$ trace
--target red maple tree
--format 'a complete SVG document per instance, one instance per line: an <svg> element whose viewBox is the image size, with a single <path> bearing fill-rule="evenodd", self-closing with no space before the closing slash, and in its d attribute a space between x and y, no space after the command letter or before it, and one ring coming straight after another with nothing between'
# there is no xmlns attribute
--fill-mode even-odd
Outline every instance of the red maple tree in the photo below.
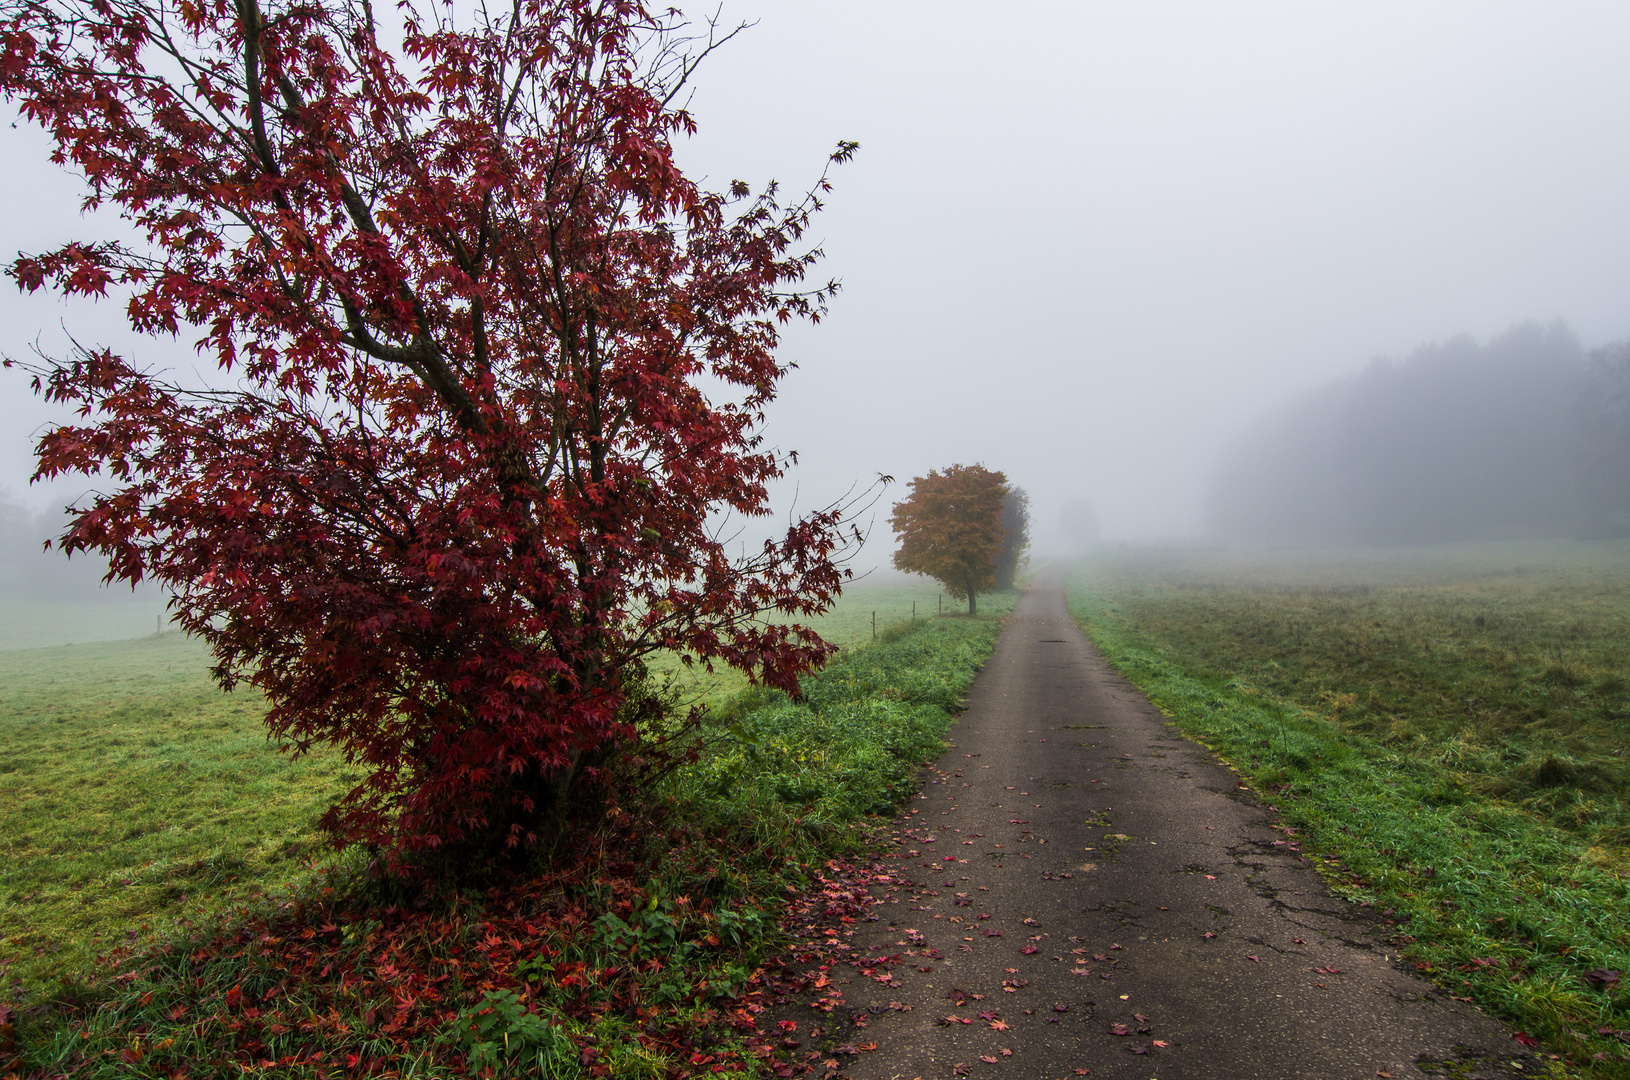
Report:
<svg viewBox="0 0 1630 1080"><path fill-rule="evenodd" d="M820 253L799 244L828 184L784 204L775 189L705 191L676 166L672 141L695 127L676 99L701 58L726 37L630 0L521 0L501 8L399 3L400 22L384 26L365 0L11 0L0 6L0 92L54 139L54 159L85 178L88 206L113 206L135 227L135 242L76 243L17 259L10 271L22 289L127 298L130 326L161 339L190 338L220 369L209 384L185 384L101 348L31 363L36 389L80 415L42 437L36 477L99 473L113 484L76 505L61 547L105 552L113 579L162 581L184 628L210 642L223 686L244 679L266 692L270 731L298 751L333 742L367 774L324 818L336 841L380 844L399 859L439 845L524 844L569 804L574 783L612 748L639 743L641 659L662 648L788 689L830 649L810 628L783 620L823 611L846 576L834 556L855 535L835 505L793 523L783 538L732 561L711 526L720 510L758 516L789 459L763 445L757 428L786 368L774 357L781 322L819 318L835 285L801 286Z"/></svg>

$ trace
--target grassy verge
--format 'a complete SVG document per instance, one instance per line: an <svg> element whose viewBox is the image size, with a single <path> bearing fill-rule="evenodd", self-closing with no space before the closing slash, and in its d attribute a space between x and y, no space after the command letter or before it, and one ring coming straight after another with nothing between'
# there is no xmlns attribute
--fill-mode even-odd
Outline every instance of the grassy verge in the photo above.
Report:
<svg viewBox="0 0 1630 1080"><path fill-rule="evenodd" d="M111 950L90 968L57 968L70 979L53 992L0 1008L0 1060L22 1075L202 1075L276 1068L280 1075L510 1075L666 1077L695 1071L756 1076L770 1047L736 999L782 938L776 924L785 900L824 862L860 845L867 819L910 791L919 762L937 753L957 702L996 639L997 618L925 620L889 629L873 647L850 649L808 682L802 704L760 691L744 695L707 717L708 748L697 762L574 837L566 861L479 892L387 896L346 863L305 864L289 885Z"/></svg>
<svg viewBox="0 0 1630 1080"><path fill-rule="evenodd" d="M1071 582L1071 610L1108 659L1188 732L1223 756L1281 809L1340 893L1381 910L1395 924L1406 955L1451 993L1484 1006L1542 1043L1577 1076L1630 1078L1630 1006L1617 979L1630 965L1630 873L1625 792L1630 706L1621 677L1630 647L1630 553L1616 547L1566 547L1488 548L1409 555L1310 556L1197 554L1105 557L1077 571Z"/></svg>

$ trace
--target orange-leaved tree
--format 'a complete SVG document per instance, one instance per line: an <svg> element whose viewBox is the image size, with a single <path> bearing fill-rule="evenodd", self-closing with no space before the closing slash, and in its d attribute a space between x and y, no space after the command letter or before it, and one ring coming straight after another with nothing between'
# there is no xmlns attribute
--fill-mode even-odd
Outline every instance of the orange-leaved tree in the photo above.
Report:
<svg viewBox="0 0 1630 1080"><path fill-rule="evenodd" d="M977 614L976 594L995 590L996 559L1003 546L1002 512L1010 490L1004 474L978 465L954 465L910 481L911 495L894 506L890 524L901 541L892 563L899 569L936 578L954 598L967 598L970 615Z"/></svg>

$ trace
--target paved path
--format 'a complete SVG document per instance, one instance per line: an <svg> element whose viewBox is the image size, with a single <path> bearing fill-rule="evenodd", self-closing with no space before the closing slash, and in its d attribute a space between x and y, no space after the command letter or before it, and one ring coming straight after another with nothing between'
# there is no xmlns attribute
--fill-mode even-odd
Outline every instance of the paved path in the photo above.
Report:
<svg viewBox="0 0 1630 1080"><path fill-rule="evenodd" d="M956 1076L1018 1078L1060 1077L1291 1080L1445 1075L1494 1078L1533 1075L1538 1064L1493 1021L1419 978L1399 960L1380 919L1331 895L1266 808L1207 752L1189 741L1098 655L1066 613L1061 573L1041 578L1024 596L975 686L949 750L898 824L894 883L874 887L876 922L862 922L850 941L861 955L906 954L883 978L845 966L834 970L846 1003L831 1020L878 1047L842 1060L853 1080ZM866 1028L855 1033L842 1018L852 1012Z"/></svg>

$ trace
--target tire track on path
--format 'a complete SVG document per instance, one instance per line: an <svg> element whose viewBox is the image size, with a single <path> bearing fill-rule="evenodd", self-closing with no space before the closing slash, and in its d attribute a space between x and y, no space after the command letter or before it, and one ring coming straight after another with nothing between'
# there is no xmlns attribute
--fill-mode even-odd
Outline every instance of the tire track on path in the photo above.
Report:
<svg viewBox="0 0 1630 1080"><path fill-rule="evenodd" d="M844 1005L818 1020L839 1040L876 1042L877 1049L845 1057L840 1068L855 1080L1090 1076L1120 1080L1271 1080L1441 1076L1499 1078L1536 1075L1539 1064L1493 1020L1445 994L1401 963L1381 919L1332 895L1276 820L1210 752L1189 741L1099 656L1066 613L1062 569L1042 574L1018 604L972 691L947 751L896 824L887 884L872 886L874 905L847 940L858 955L902 957L890 970L833 969Z"/></svg>

